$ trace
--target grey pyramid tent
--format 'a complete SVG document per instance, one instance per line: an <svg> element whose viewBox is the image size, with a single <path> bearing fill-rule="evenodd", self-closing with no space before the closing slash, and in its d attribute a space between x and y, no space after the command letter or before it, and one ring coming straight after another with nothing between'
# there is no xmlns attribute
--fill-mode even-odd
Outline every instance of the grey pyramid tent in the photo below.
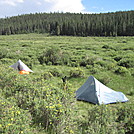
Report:
<svg viewBox="0 0 134 134"><path fill-rule="evenodd" d="M20 60L19 59L16 63L10 66L11 67L18 71L22 71L23 70L29 72L33 72L31 69Z"/></svg>
<svg viewBox="0 0 134 134"><path fill-rule="evenodd" d="M92 76L90 76L87 80L76 92L76 98L77 100L81 100L89 102L96 104L107 104L119 102L124 102L128 101L128 99L122 92L118 92L111 89L106 86L99 81L95 78Z"/></svg>

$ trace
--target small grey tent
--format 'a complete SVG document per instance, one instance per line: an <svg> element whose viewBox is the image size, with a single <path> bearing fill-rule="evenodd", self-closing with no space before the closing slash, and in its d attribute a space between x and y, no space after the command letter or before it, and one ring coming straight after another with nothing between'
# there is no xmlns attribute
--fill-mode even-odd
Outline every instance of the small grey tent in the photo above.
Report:
<svg viewBox="0 0 134 134"><path fill-rule="evenodd" d="M16 63L10 66L11 67L18 71L23 71L21 70L29 72L33 72L31 69L20 60L19 59Z"/></svg>
<svg viewBox="0 0 134 134"><path fill-rule="evenodd" d="M76 92L76 98L77 100L81 100L89 102L96 104L107 104L119 102L124 102L128 101L128 99L122 92L118 92L111 89L106 86L100 82L95 78L92 76L90 76L87 80Z"/></svg>

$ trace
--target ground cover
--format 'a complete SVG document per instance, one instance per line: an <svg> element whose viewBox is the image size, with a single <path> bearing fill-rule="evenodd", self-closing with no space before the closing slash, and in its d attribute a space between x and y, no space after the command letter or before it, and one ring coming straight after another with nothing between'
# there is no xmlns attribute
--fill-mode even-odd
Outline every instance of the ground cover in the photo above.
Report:
<svg viewBox="0 0 134 134"><path fill-rule="evenodd" d="M115 133L123 134L132 133L134 129L134 98L133 100L134 92L134 48L133 44L134 42L134 37L89 37L55 36L51 36L43 34L26 34L22 35L0 36L0 83L1 81L0 90L0 133L14 133L12 134L24 133L28 134L35 133L64 133L86 134L89 133L95 134L106 133L116 134ZM75 97L75 92L86 80L91 74L104 84L114 90L123 92L129 99L129 101L125 103L114 104L110 105L104 105L100 106L80 101L76 101ZM15 63L20 59L31 68L35 72L26 76L20 75L15 71L8 67ZM63 84L62 78L67 75L67 83Z"/></svg>

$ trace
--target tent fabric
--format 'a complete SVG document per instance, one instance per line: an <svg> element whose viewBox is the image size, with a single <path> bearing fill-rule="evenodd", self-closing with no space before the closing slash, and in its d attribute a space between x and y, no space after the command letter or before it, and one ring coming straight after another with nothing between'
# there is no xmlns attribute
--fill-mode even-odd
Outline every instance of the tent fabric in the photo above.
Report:
<svg viewBox="0 0 134 134"><path fill-rule="evenodd" d="M99 81L95 78L92 76L90 76L87 80L76 92L76 98L77 100L81 100L89 102L96 104L107 104L119 102L124 102L128 101L128 99L122 92L118 92L111 89L106 86Z"/></svg>
<svg viewBox="0 0 134 134"><path fill-rule="evenodd" d="M29 74L29 72L27 71L21 70L23 71L19 71L19 74Z"/></svg>
<svg viewBox="0 0 134 134"><path fill-rule="evenodd" d="M24 71L29 72L33 72L31 69L20 60L19 59L16 63L10 66L11 67L18 71Z"/></svg>

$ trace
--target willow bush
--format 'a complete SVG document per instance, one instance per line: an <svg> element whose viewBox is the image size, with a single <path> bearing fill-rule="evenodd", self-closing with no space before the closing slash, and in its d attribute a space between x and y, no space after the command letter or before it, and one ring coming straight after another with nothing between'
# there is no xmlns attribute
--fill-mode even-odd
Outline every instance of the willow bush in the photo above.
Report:
<svg viewBox="0 0 134 134"><path fill-rule="evenodd" d="M51 47L47 49L39 56L38 60L39 60L41 64L44 64L51 65L49 64L54 65L67 65L70 61L70 54L61 50L60 48L56 47Z"/></svg>

